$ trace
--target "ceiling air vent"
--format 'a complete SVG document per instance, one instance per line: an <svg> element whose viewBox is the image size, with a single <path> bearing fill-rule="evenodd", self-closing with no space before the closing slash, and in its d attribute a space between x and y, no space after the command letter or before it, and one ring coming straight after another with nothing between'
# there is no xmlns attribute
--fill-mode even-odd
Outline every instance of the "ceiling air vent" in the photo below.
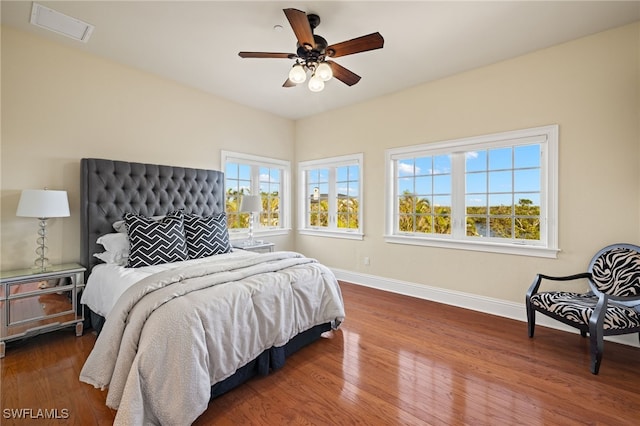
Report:
<svg viewBox="0 0 640 426"><path fill-rule="evenodd" d="M34 2L32 9L30 23L35 25L63 35L78 41L87 42L94 29L94 26Z"/></svg>

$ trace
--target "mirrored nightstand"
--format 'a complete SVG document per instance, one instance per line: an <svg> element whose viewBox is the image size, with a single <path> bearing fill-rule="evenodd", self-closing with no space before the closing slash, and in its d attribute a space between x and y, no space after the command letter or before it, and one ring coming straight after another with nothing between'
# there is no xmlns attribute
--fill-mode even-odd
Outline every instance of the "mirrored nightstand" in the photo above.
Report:
<svg viewBox="0 0 640 426"><path fill-rule="evenodd" d="M232 242L232 247L235 249L240 249L255 252L261 253L272 252L275 250L275 245L274 243L261 240L255 240L254 244L250 245L246 239L242 241Z"/></svg>
<svg viewBox="0 0 640 426"><path fill-rule="evenodd" d="M81 337L83 330L83 323L84 317L82 308L79 303L80 295L84 286L84 275L85 269L82 265L74 264L51 265L44 272L33 268L0 272L0 358L5 356L5 342L24 338L67 327L75 326L76 335Z"/></svg>

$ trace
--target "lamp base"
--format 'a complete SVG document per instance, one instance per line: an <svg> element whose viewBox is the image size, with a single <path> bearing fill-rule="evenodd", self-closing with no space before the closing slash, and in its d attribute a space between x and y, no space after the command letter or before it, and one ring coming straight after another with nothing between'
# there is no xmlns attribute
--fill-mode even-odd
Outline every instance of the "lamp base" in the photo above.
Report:
<svg viewBox="0 0 640 426"><path fill-rule="evenodd" d="M38 256L34 262L33 268L39 270L43 272L47 270L50 265L49 260L46 256L47 248L46 244L47 230L47 222L48 218L39 218L39 227L38 234L39 236L36 241L38 245L35 251Z"/></svg>
<svg viewBox="0 0 640 426"><path fill-rule="evenodd" d="M47 271L50 266L51 266L48 258L44 257L38 257L34 262L32 269L37 270L43 272Z"/></svg>
<svg viewBox="0 0 640 426"><path fill-rule="evenodd" d="M250 246L255 245L255 241L253 235L253 231L254 213L250 212L249 226L249 230L248 239L245 245Z"/></svg>

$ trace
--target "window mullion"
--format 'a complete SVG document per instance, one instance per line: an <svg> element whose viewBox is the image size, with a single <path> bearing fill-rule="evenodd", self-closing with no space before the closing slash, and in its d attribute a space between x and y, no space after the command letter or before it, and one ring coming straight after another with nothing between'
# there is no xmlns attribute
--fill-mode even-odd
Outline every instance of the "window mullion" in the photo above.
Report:
<svg viewBox="0 0 640 426"><path fill-rule="evenodd" d="M337 169L336 167L329 167L329 175L328 182L329 180L328 208L329 212L328 229L337 229Z"/></svg>
<svg viewBox="0 0 640 426"><path fill-rule="evenodd" d="M250 190L251 195L261 195L260 186L260 166L256 165L250 165L251 169L251 185ZM257 230L261 230L262 226L261 216L262 210L253 216L253 225Z"/></svg>
<svg viewBox="0 0 640 426"><path fill-rule="evenodd" d="M251 165L251 188L250 186L251 195L260 195L260 181L259 166L255 165Z"/></svg>
<svg viewBox="0 0 640 426"><path fill-rule="evenodd" d="M453 239L460 239L466 237L466 226L465 211L466 207L465 196L465 152L456 152L451 154L452 160L452 234Z"/></svg>

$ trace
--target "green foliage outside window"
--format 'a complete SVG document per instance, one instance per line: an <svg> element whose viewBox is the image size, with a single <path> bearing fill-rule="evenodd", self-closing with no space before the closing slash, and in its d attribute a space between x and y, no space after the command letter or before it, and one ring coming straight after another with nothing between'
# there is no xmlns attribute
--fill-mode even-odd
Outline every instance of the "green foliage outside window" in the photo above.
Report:
<svg viewBox="0 0 640 426"><path fill-rule="evenodd" d="M488 216L486 213L486 207L467 207L467 224L466 228L468 236L483 237L495 237L513 239L540 240L540 206L534 205L532 201L528 199L519 199L515 206L509 206L503 205L490 207Z"/></svg>
<svg viewBox="0 0 640 426"><path fill-rule="evenodd" d="M347 229L358 229L359 225L359 199L350 197L342 197L337 199L337 227ZM315 227L328 227L329 221L329 203L327 198L323 197L318 200L311 199L309 206L309 225Z"/></svg>
<svg viewBox="0 0 640 426"><path fill-rule="evenodd" d="M418 197L406 191L399 199L399 231L413 233L424 233L447 234L451 234L451 210L450 206L436 206L432 207L428 199Z"/></svg>
<svg viewBox="0 0 640 426"><path fill-rule="evenodd" d="M492 237L514 239L540 240L540 206L534 205L530 199L520 199L515 206L502 205L489 207L488 212L486 206L467 206L466 227L466 235L472 237ZM437 234L451 234L451 206L431 206L429 199L417 197L410 193L406 192L399 198L398 206L399 210L398 223L399 232Z"/></svg>
<svg viewBox="0 0 640 426"><path fill-rule="evenodd" d="M248 195L248 191L243 190L237 191L232 189L228 189L226 195L226 200L225 207L227 215L228 229L245 229L249 228L249 213L239 212L242 195ZM279 208L280 198L277 191L272 193L261 193L262 203L262 210L259 216L260 225L264 227L275 227L279 225L279 217L280 219Z"/></svg>

